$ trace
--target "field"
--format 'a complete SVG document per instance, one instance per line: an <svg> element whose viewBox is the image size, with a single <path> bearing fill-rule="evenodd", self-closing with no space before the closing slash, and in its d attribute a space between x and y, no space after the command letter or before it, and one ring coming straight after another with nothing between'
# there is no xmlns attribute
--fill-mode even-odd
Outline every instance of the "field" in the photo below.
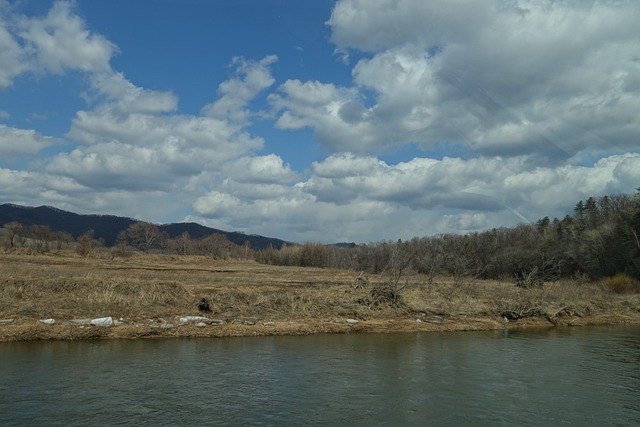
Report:
<svg viewBox="0 0 640 427"><path fill-rule="evenodd" d="M7 252L0 254L0 341L22 340L221 336L328 333L498 329L539 326L640 323L640 293L616 294L601 284L583 279L545 284L541 287L522 289L509 282L471 280L454 282L448 277L429 278L418 275L404 275L397 280L387 275L365 275L351 271L262 265L251 261L225 261L202 257L137 254L125 259L113 258L105 253L83 258L71 252L40 255ZM122 324L108 327L83 324L77 320L107 317L122 319ZM197 320L179 321L184 316L203 316L223 324L201 323ZM211 311L206 313L199 310L198 305L205 298ZM53 325L40 323L44 319L56 319Z"/></svg>

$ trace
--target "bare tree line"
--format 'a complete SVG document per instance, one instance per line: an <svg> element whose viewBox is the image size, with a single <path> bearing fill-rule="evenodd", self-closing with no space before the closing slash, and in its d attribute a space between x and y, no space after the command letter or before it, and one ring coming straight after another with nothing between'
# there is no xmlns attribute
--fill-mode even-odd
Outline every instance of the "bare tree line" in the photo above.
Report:
<svg viewBox="0 0 640 427"><path fill-rule="evenodd" d="M236 245L221 234L212 234L203 238L192 239L187 232L173 238L153 224L140 221L121 231L114 247L105 249L104 242L94 238L93 231L89 230L74 240L70 233L62 231L51 231L48 226L34 225L27 227L15 222L6 223L0 230L0 238L6 248L26 248L41 252L74 248L81 256L87 256L97 249L108 250L115 256L127 256L137 251L184 255L203 255L221 259L252 259L265 264L347 269L377 274L390 274L390 283L400 284L396 275L409 271L426 275L430 282L438 275L448 275L457 283L478 279L499 279L514 280L519 286L528 287L555 280L582 274L595 279L623 273L640 280L640 188L635 195L618 194L579 201L572 212L561 219L542 218L535 223L499 228L463 235L448 234L425 237L416 237L408 241L389 241L341 247L316 243L308 243L254 251L246 241L244 245Z"/></svg>
<svg viewBox="0 0 640 427"><path fill-rule="evenodd" d="M271 264L353 269L374 274L397 269L399 260L406 265L404 269L427 275L430 281L437 275L448 275L457 283L477 279L489 279L514 280L519 286L529 287L564 278L583 274L595 279L623 273L640 280L640 188L634 196L621 194L588 199L577 203L572 214L568 214L562 219L545 217L535 223L499 228L463 235L448 234L426 237L417 237L407 241L390 241L351 246L346 248L307 243L301 246L290 246L277 250L270 248L256 254L256 261Z"/></svg>
<svg viewBox="0 0 640 427"><path fill-rule="evenodd" d="M62 231L51 231L48 226L40 225L24 226L18 222L12 221L4 225L0 230L0 241L6 249L24 249L42 253L51 251L73 249L82 256L88 256L96 250L109 251L115 256L126 257L137 251L151 253L159 253L183 255L203 255L221 259L231 258L244 259L254 258L254 253L248 242L240 246L231 242L222 234L215 233L199 239L192 239L187 232L175 238L171 238L166 232L160 230L157 225L140 221L133 224L119 233L115 246L107 249L103 240L94 238L94 230L88 230L75 239L70 233Z"/></svg>

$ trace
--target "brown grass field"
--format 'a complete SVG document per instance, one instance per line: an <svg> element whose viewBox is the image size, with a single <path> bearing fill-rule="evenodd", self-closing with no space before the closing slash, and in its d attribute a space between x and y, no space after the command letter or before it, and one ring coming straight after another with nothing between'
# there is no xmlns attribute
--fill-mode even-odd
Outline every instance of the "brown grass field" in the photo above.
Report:
<svg viewBox="0 0 640 427"><path fill-rule="evenodd" d="M390 281L385 275L371 276L358 287L353 286L360 272L311 268L267 266L250 261L225 261L202 257L137 254L125 259L113 258L105 252L82 258L71 252L40 255L0 252L0 341L51 339L88 339L113 338L230 336L365 332L443 331L566 326L599 324L640 323L640 293L614 293L603 284L580 280L546 283L540 288L522 289L509 282L471 280L454 284L450 278L440 277L430 282L422 275L408 275L401 278L398 301L380 298L377 291ZM108 316L125 321L122 325L110 327L68 324L71 319L87 319ZM179 318L186 315L201 316L225 321L223 325L196 326L194 321L180 325ZM203 297L209 300L212 313L201 313L196 306ZM55 318L55 325L43 324L38 320Z"/></svg>

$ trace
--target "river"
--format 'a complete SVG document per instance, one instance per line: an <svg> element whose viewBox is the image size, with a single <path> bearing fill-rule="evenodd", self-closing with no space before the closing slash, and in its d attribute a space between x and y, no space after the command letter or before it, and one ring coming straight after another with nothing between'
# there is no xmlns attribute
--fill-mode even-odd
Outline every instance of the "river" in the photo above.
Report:
<svg viewBox="0 0 640 427"><path fill-rule="evenodd" d="M475 426L640 425L640 326L620 327L588 327L517 331L436 333L319 335L302 337L264 337L208 339L126 340L55 342L0 343L0 425L138 425L367 426L377 425L400 426Z"/></svg>

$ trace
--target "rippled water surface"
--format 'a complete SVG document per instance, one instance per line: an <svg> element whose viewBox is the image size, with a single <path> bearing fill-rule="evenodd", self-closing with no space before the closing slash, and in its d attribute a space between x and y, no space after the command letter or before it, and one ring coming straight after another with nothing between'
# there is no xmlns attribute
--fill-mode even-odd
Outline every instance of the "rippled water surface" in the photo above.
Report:
<svg viewBox="0 0 640 427"><path fill-rule="evenodd" d="M542 331L399 334L324 335L303 337L260 337L223 339L8 343L0 343L0 425L350 425L413 425L417 426L442 425L548 425L640 425L640 326L624 327L551 329Z"/></svg>

